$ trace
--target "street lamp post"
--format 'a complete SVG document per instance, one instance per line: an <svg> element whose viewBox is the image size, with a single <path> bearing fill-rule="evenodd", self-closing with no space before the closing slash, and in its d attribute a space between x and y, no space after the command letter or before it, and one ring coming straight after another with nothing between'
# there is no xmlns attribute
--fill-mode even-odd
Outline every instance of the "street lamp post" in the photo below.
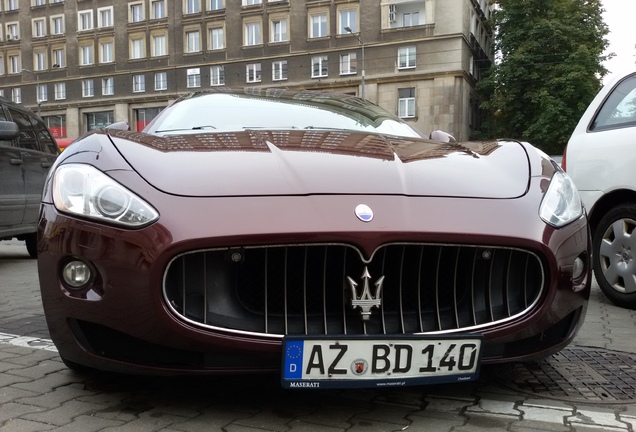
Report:
<svg viewBox="0 0 636 432"><path fill-rule="evenodd" d="M361 46L362 65L361 80L361 96L364 100L365 98L365 48L364 44L360 38L356 33L353 33L352 29L349 27L344 27L344 30L356 37L356 38L359 42Z"/></svg>
<svg viewBox="0 0 636 432"><path fill-rule="evenodd" d="M23 68L21 72L28 72L33 74L36 78L36 93L37 113L39 117L41 113L41 102L39 96L40 87L39 84L39 75L35 72L32 71L28 69Z"/></svg>

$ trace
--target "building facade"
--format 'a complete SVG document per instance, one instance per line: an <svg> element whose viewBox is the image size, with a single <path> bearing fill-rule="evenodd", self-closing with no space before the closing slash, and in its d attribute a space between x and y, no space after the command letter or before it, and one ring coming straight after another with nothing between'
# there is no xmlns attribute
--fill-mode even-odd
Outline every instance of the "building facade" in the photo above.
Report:
<svg viewBox="0 0 636 432"><path fill-rule="evenodd" d="M57 137L76 137L92 129L121 121L129 122L132 130L140 130L168 103L187 92L220 86L239 87L279 87L333 91L362 96L398 115L424 133L440 128L463 140L469 139L472 129L480 119L473 89L482 72L490 66L492 34L487 24L490 0L127 0L0 0L0 94L39 112Z"/></svg>

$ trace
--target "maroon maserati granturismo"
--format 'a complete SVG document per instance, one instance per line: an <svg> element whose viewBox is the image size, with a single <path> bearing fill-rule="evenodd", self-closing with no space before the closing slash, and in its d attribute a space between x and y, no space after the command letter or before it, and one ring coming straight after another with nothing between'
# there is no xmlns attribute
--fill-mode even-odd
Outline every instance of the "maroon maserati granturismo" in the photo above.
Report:
<svg viewBox="0 0 636 432"><path fill-rule="evenodd" d="M571 342L584 317L591 286L588 224L576 188L556 163L528 143L506 140L475 142L436 141L426 138L397 117L364 100L349 96L305 91L227 90L188 94L167 107L141 132L129 132L118 125L89 133L59 155L46 183L38 234L38 262L42 299L51 336L67 366L133 373L174 374L279 373L286 388L378 387L475 380L482 364L543 358Z"/></svg>

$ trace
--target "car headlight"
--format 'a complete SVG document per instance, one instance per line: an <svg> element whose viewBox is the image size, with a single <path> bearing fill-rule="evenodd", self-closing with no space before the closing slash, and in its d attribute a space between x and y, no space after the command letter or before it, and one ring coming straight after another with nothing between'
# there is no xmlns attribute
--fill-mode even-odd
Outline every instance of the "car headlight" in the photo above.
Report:
<svg viewBox="0 0 636 432"><path fill-rule="evenodd" d="M573 182L565 172L561 171L557 171L553 176L547 191L544 196L541 203L539 213L542 220L551 225L558 228L563 226L581 217L583 209L579 194Z"/></svg>
<svg viewBox="0 0 636 432"><path fill-rule="evenodd" d="M142 199L94 167L82 164L70 164L58 166L53 179L53 199L55 207L62 212L66 212L104 222L108 222L129 227L139 227L153 222L158 219L159 213Z"/></svg>

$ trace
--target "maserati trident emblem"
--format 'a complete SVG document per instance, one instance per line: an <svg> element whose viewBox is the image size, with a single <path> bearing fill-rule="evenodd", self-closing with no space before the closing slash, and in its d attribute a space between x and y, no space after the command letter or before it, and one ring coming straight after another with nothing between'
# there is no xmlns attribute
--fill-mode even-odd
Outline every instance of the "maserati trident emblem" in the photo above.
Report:
<svg viewBox="0 0 636 432"><path fill-rule="evenodd" d="M363 321L369 321L371 314L371 309L374 307L380 307L381 303L381 293L384 276L380 277L375 283L375 293L372 295L369 282L371 277L367 267L365 266L362 276L363 281L363 289L361 294L359 296L357 288L358 283L350 277L347 277L351 290L352 296L352 300L351 304L353 309L360 308L360 310Z"/></svg>

